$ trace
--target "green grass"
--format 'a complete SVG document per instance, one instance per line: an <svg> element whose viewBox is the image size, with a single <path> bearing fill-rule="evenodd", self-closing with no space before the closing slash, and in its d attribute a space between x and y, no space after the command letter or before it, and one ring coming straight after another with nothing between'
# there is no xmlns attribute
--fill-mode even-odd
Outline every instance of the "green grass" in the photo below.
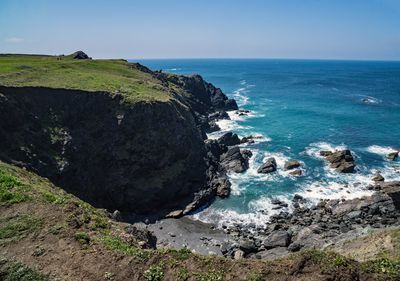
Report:
<svg viewBox="0 0 400 281"><path fill-rule="evenodd" d="M2 258L4 259L0 259L0 280L7 281L48 281L49 279L44 275L23 264L14 262L10 262L9 260Z"/></svg>
<svg viewBox="0 0 400 281"><path fill-rule="evenodd" d="M26 191L26 187L15 177L0 169L0 202L4 202L12 204L27 201L31 198L26 194L24 192Z"/></svg>
<svg viewBox="0 0 400 281"><path fill-rule="evenodd" d="M0 220L0 244L13 241L17 241L25 237L29 234L39 229L42 224L42 220L32 215L22 215L11 218L4 218Z"/></svg>
<svg viewBox="0 0 400 281"><path fill-rule="evenodd" d="M113 237L109 235L103 235L100 239L100 240L104 245L110 249L125 255L129 256L133 256L138 258L142 260L146 260L155 252L148 250L143 250L133 246L125 242L120 238L116 237Z"/></svg>
<svg viewBox="0 0 400 281"><path fill-rule="evenodd" d="M74 89L88 91L102 91L112 93L120 93L127 101L167 101L171 98L168 88L162 85L160 81L152 77L150 74L140 71L124 60L75 60L67 56L60 58L56 56L20 55L0 55L0 85L22 87L26 86L70 89Z"/></svg>
<svg viewBox="0 0 400 281"><path fill-rule="evenodd" d="M145 280L148 281L162 281L164 277L164 273L162 267L162 265L151 265L144 273Z"/></svg>

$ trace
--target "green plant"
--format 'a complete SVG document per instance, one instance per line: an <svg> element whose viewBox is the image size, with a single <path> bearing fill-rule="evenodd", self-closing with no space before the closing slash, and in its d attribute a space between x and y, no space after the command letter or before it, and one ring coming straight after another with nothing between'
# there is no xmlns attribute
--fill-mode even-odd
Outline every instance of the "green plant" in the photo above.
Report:
<svg viewBox="0 0 400 281"><path fill-rule="evenodd" d="M190 274L186 268L183 268L179 269L179 270L177 274L177 279L180 281L187 281L189 279L190 275Z"/></svg>
<svg viewBox="0 0 400 281"><path fill-rule="evenodd" d="M198 274L196 281L223 281L224 279L224 273L221 271L209 271L211 272L203 273Z"/></svg>
<svg viewBox="0 0 400 281"><path fill-rule="evenodd" d="M368 272L377 273L382 273L390 275L398 276L400 279L400 260L392 260L385 258L381 258L379 259L366 262L363 264L363 268Z"/></svg>
<svg viewBox="0 0 400 281"><path fill-rule="evenodd" d="M48 281L49 279L44 275L32 269L27 266L20 263L14 263L7 260L2 260L3 263L0 266L0 279L6 281Z"/></svg>
<svg viewBox="0 0 400 281"><path fill-rule="evenodd" d="M82 245L86 245L90 243L90 238L88 234L84 232L78 232L76 233L75 233L74 237L76 241L77 241Z"/></svg>
<svg viewBox="0 0 400 281"><path fill-rule="evenodd" d="M163 280L164 276L164 274L161 266L159 265L152 265L144 272L144 276L146 280L147 281L159 281Z"/></svg>
<svg viewBox="0 0 400 281"><path fill-rule="evenodd" d="M249 276L242 280L243 281L261 281L262 279L262 275L259 273L251 273Z"/></svg>
<svg viewBox="0 0 400 281"><path fill-rule="evenodd" d="M342 267L342 266L344 267L348 265L348 261L345 257L341 256L336 256L334 259L334 265L338 267Z"/></svg>
<svg viewBox="0 0 400 281"><path fill-rule="evenodd" d="M115 274L111 272L105 272L104 277L106 280L114 280Z"/></svg>
<svg viewBox="0 0 400 281"><path fill-rule="evenodd" d="M38 229L42 224L42 220L36 217L28 215L22 215L12 218L6 218L4 225L2 220L0 223L0 240L6 240L15 241L19 240L23 238L30 233L31 233Z"/></svg>
<svg viewBox="0 0 400 281"><path fill-rule="evenodd" d="M12 204L17 203L18 203L30 200L30 198L26 193L26 188L18 179L2 170L0 170L0 202L4 202Z"/></svg>
<svg viewBox="0 0 400 281"><path fill-rule="evenodd" d="M100 240L104 245L110 249L121 253L126 255L133 256L137 257L143 260L148 259L152 254L152 252L147 250L143 250L136 247L130 245L119 238L110 236L109 235L105 235L100 238Z"/></svg>

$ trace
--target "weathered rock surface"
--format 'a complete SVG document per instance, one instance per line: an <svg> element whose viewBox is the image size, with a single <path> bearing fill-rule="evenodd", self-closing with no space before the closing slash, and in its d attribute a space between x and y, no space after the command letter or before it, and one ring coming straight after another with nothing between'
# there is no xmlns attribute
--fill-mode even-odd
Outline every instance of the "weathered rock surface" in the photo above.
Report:
<svg viewBox="0 0 400 281"><path fill-rule="evenodd" d="M78 51L74 53L73 52L72 57L75 59L80 59L78 60L87 59L91 59L87 54L82 51Z"/></svg>
<svg viewBox="0 0 400 281"><path fill-rule="evenodd" d="M218 139L218 143L222 145L231 146L237 145L241 143L240 139L239 139L238 135L231 132L227 132L229 133L226 133Z"/></svg>
<svg viewBox="0 0 400 281"><path fill-rule="evenodd" d="M284 167L285 170L289 170L300 167L301 164L300 163L298 160L290 160L285 162Z"/></svg>
<svg viewBox="0 0 400 281"><path fill-rule="evenodd" d="M398 158L399 152L397 151L393 152L392 152L387 155L387 159L391 161L392 161L396 160L397 156Z"/></svg>
<svg viewBox="0 0 400 281"><path fill-rule="evenodd" d="M209 126L209 115L218 111L217 116L226 118L226 110L237 110L236 102L227 98L221 90L206 82L199 76L185 77L154 72L138 64L131 65L167 83L174 83L179 90L174 99L167 102L137 103L125 102L121 96L100 92L26 87L22 88L0 87L0 159L6 162L16 163L50 179L60 186L95 206L123 212L133 212L139 215L145 214L163 216L177 210L184 214L213 199L216 195L225 196L229 195L229 184L224 171L218 163L219 157L215 157L207 150L208 144L204 144L205 127ZM87 58L83 53L76 53L77 58Z"/></svg>
<svg viewBox="0 0 400 281"><path fill-rule="evenodd" d="M269 158L258 168L257 172L260 173L270 173L276 171L277 167L277 164L275 158L271 157L272 158Z"/></svg>
<svg viewBox="0 0 400 281"><path fill-rule="evenodd" d="M238 173L239 173L243 172L247 170L249 166L248 163L248 158L242 154L239 148L240 147L231 147L226 153L222 154L220 158L221 164L227 171L232 171Z"/></svg>
<svg viewBox="0 0 400 281"><path fill-rule="evenodd" d="M326 160L330 163L330 167L335 169L337 172L346 173L353 173L356 165L355 165L353 156L352 155L350 150L346 149L346 150L337 151L333 152L327 151L320 151L320 155L325 157Z"/></svg>

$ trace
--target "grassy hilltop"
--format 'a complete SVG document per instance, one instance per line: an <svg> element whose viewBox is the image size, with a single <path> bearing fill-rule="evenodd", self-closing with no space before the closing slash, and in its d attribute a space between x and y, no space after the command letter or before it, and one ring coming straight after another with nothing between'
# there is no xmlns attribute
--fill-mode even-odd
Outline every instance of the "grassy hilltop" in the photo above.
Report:
<svg viewBox="0 0 400 281"><path fill-rule="evenodd" d="M129 100L134 101L167 101L170 97L169 89L161 84L159 80L155 79L148 73L139 70L125 60L109 60L75 59L71 56L22 55L6 55L0 55L0 85L5 86L26 87L43 87L71 89L89 91L102 91L112 93L120 93Z"/></svg>

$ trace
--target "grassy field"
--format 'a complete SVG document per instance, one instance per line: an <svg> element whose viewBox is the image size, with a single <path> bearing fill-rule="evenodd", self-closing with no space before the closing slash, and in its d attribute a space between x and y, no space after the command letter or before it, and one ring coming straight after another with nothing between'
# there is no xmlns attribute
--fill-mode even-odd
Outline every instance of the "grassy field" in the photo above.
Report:
<svg viewBox="0 0 400 281"><path fill-rule="evenodd" d="M113 94L118 93L130 101L166 101L170 99L170 95L168 87L163 86L160 82L149 74L139 70L124 60L76 60L69 56L21 55L10 55L4 54L0 56L0 85L6 86L25 87L23 86L75 89L89 91L105 91Z"/></svg>

